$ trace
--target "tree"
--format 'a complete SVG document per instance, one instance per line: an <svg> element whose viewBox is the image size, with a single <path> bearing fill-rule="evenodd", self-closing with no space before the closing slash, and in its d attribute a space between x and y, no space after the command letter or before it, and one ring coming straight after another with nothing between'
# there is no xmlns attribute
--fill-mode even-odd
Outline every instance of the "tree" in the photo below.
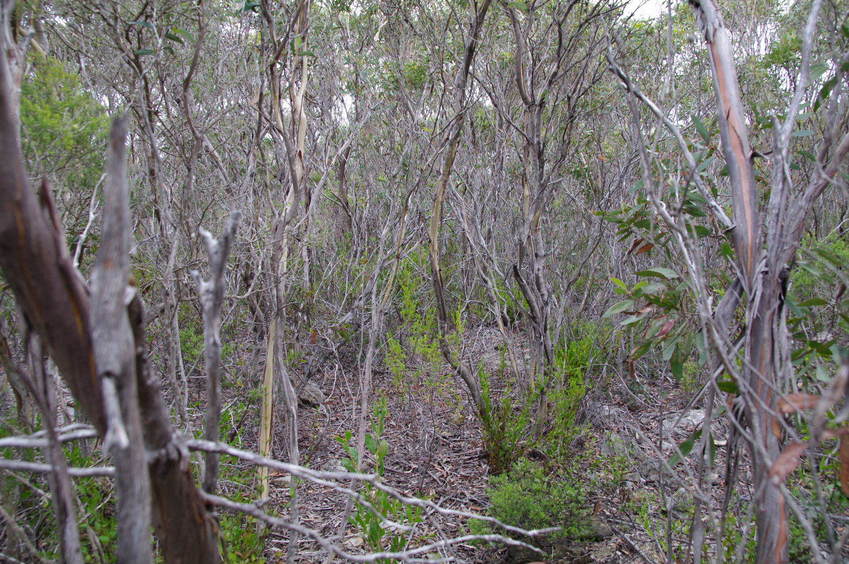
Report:
<svg viewBox="0 0 849 564"><path fill-rule="evenodd" d="M791 171L799 157L793 153L794 137L803 103L814 107L819 98L827 99L828 116L839 115L846 102L840 95L811 95L810 67L821 2L813 2L800 35L801 56L790 94L791 99L782 116L773 116L774 131L771 150L766 154L772 171L768 179L755 173L755 159L759 156L750 145L746 111L738 82L730 36L714 1L691 2L708 48L717 106L716 111L730 187L733 219L726 218L715 192L706 189L702 171L673 120L641 92L615 63L611 66L632 96L647 105L676 141L687 165L686 182L672 191L680 200L670 202L654 173L656 167L638 131L643 183L653 208L669 230L697 300L701 326L718 364L733 377L733 387L745 407L745 418L736 408L727 411L736 430L745 438L750 452L756 497L757 562L784 562L788 560L788 506L800 513L782 483L807 447L799 439L784 446L783 433L794 434L780 415L800 411L806 405L822 413L834 405L835 398L792 394L791 344L788 337L786 304L788 280L809 216L818 198L833 184L849 152L849 133L838 119L818 143L817 155L810 164L815 172L806 180ZM736 279L715 309L706 282L704 261L690 217L674 210L683 210L691 181L719 225L725 225L733 247L733 272ZM735 343L730 330L739 303L744 304L742 342ZM814 441L846 431L826 431L821 420L813 433ZM845 54L836 66L836 82L843 81ZM640 120L637 108L632 105L634 127L638 129ZM832 386L841 386L842 376L836 376ZM767 192L767 196L759 194L759 181ZM696 543L696 554L701 554L701 544Z"/></svg>
<svg viewBox="0 0 849 564"><path fill-rule="evenodd" d="M47 185L43 183L37 197L30 187L26 175L18 130L17 91L23 54L22 47L11 42L9 27L12 2L3 2L2 11L4 54L0 59L0 149L6 157L0 167L0 235L0 265L29 324L41 338L83 411L102 436L115 429L108 396L104 397L97 360L91 302L85 285L72 263L65 244L60 223ZM138 407L124 403L120 408L125 414L135 409L141 411L146 449L155 453L148 466L152 486L157 530L168 562L213 562L219 559L214 525L199 495L185 461L186 451L172 427L160 397L158 385L144 368L144 344L140 306L137 301L133 317L138 394ZM123 144L122 136L116 135L112 144ZM123 303L123 288L117 300ZM125 396L121 400L132 400L132 394Z"/></svg>

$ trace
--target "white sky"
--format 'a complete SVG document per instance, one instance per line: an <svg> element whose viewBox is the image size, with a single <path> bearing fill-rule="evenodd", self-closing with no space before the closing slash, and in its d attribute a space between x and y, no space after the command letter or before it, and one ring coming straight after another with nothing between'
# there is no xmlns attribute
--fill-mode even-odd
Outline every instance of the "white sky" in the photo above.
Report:
<svg viewBox="0 0 849 564"><path fill-rule="evenodd" d="M666 10L667 0L630 0L628 5L627 12L634 11L637 18L642 19L647 19L656 17Z"/></svg>

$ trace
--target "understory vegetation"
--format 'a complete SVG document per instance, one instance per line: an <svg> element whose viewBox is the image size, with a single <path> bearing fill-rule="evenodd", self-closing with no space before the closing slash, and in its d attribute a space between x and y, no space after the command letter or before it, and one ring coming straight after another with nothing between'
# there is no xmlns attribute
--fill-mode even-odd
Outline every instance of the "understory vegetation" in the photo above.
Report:
<svg viewBox="0 0 849 564"><path fill-rule="evenodd" d="M849 2L705 1L649 3L603 0L441 1L22 0L0 2L0 492L0 561L21 562L609 562L843 562L849 554Z"/></svg>

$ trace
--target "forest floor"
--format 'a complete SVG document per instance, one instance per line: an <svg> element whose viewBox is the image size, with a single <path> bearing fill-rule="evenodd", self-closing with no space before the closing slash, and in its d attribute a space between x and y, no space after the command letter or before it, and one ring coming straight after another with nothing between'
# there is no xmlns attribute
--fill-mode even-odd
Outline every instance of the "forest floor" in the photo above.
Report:
<svg viewBox="0 0 849 564"><path fill-rule="evenodd" d="M610 366L589 393L580 412L581 431L576 438L574 448L579 465L584 467L587 506L593 532L586 540L572 540L544 556L506 547L462 544L443 550L439 556L461 562L666 562L666 555L687 554L687 534L692 518L692 501L686 490L688 481L696 482L694 455L683 461L674 479L662 466L700 423L700 411L686 405L693 392L685 392L673 380L663 377L641 382L638 375L622 375ZM407 495L427 498L444 508L486 514L489 502L487 491L489 473L480 422L470 408L461 384L449 376L418 373L401 383L386 370L375 370L372 403L386 397L387 413L382 437L389 445L383 481ZM358 373L331 361L313 371L312 381L326 395L319 407L299 407L300 464L312 468L341 472L347 455L339 439L349 432L356 436L358 409ZM345 496L308 482L298 487L298 508L302 524L340 542L347 552L362 553L372 550L363 531L349 524L338 537L346 505ZM417 538L435 541L468 533L466 520L425 511L423 521L416 526ZM284 562L289 539L286 531L276 530L264 537L264 553L270 562ZM272 474L270 507L286 515L290 492L288 476ZM243 417L236 446L255 449L258 417ZM299 539L300 562L323 562L326 556L313 541ZM499 336L490 330L471 348L483 359L497 348ZM724 448L720 454L705 491L721 491ZM281 432L275 431L273 457L285 459ZM723 445L722 426L715 426L714 440ZM714 493L711 503L715 508L719 497Z"/></svg>

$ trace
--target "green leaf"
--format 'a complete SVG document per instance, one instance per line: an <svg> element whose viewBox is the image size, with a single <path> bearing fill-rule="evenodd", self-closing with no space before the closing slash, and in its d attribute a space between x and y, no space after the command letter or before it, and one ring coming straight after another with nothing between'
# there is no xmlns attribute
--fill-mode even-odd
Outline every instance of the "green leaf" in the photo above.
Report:
<svg viewBox="0 0 849 564"><path fill-rule="evenodd" d="M635 295L655 296L664 292L668 289L664 284L657 282L646 283L646 281L642 281L634 286Z"/></svg>
<svg viewBox="0 0 849 564"><path fill-rule="evenodd" d="M368 451L374 453L377 451L378 446L378 442L375 438L371 433L367 433L364 438L364 444Z"/></svg>
<svg viewBox="0 0 849 564"><path fill-rule="evenodd" d="M710 136L707 129L702 121L698 117L694 116L693 118L693 122L695 126L697 131L702 138L706 144L710 144Z"/></svg>
<svg viewBox="0 0 849 564"><path fill-rule="evenodd" d="M145 48L142 49L138 49L134 51L134 54L138 56L143 56L155 54L153 49Z"/></svg>
<svg viewBox="0 0 849 564"><path fill-rule="evenodd" d="M813 135L813 131L811 130L800 130L793 132L792 136L795 137L807 137Z"/></svg>
<svg viewBox="0 0 849 564"><path fill-rule="evenodd" d="M628 287L624 282L617 278L611 276L611 282L618 288L614 291L618 291L616 292L626 294L628 291Z"/></svg>
<svg viewBox="0 0 849 564"><path fill-rule="evenodd" d="M631 360L637 360L647 353L651 348L651 342L644 342L637 347L633 350L631 352L630 356Z"/></svg>
<svg viewBox="0 0 849 564"><path fill-rule="evenodd" d="M673 340L665 343L662 348L661 355L662 360L669 362L677 348L677 340Z"/></svg>
<svg viewBox="0 0 849 564"><path fill-rule="evenodd" d="M717 386L720 391L731 394L739 394L739 388L737 383L731 380L725 380L717 383Z"/></svg>
<svg viewBox="0 0 849 564"><path fill-rule="evenodd" d="M603 314L602 318L608 318L620 313L630 310L634 309L634 301L630 299L626 299L617 303L612 306Z"/></svg>
<svg viewBox="0 0 849 564"><path fill-rule="evenodd" d="M814 103L813 107L814 111L818 110L822 102L829 97L833 88L837 82L837 76L835 76L825 82L818 95Z"/></svg>
<svg viewBox="0 0 849 564"><path fill-rule="evenodd" d="M698 238L703 238L711 235L712 231L708 228L702 225L694 225L693 230Z"/></svg>
<svg viewBox="0 0 849 564"><path fill-rule="evenodd" d="M690 434L690 436L678 445L678 452L675 452L670 458L668 462L669 466L673 467L680 463L682 459L690 453L695 445L696 441L698 441L702 434L702 429L700 428Z"/></svg>
<svg viewBox="0 0 849 564"><path fill-rule="evenodd" d="M680 276L673 270L668 268L662 267L654 267L649 269L637 272L636 274L639 276L648 277L655 277L670 280L678 278Z"/></svg>
<svg viewBox="0 0 849 564"><path fill-rule="evenodd" d="M632 315L624 319L620 324L622 326L627 326L631 325L640 321L644 318L644 314L638 315Z"/></svg>
<svg viewBox="0 0 849 564"><path fill-rule="evenodd" d="M828 301L821 298L812 298L802 302L798 304L799 307L803 307L822 306L828 305Z"/></svg>
<svg viewBox="0 0 849 564"><path fill-rule="evenodd" d="M176 42L180 44L184 44L184 42L182 38L181 38L177 35L169 31L165 33L165 38Z"/></svg>
<svg viewBox="0 0 849 564"><path fill-rule="evenodd" d="M677 349L675 354L673 354L670 360L670 365L671 371L673 375L679 382L683 380L683 368L684 364L682 355L678 354Z"/></svg>
<svg viewBox="0 0 849 564"><path fill-rule="evenodd" d="M810 76L810 81L813 82L817 81L828 69L828 65L823 62L819 62L811 65L809 70Z"/></svg>

